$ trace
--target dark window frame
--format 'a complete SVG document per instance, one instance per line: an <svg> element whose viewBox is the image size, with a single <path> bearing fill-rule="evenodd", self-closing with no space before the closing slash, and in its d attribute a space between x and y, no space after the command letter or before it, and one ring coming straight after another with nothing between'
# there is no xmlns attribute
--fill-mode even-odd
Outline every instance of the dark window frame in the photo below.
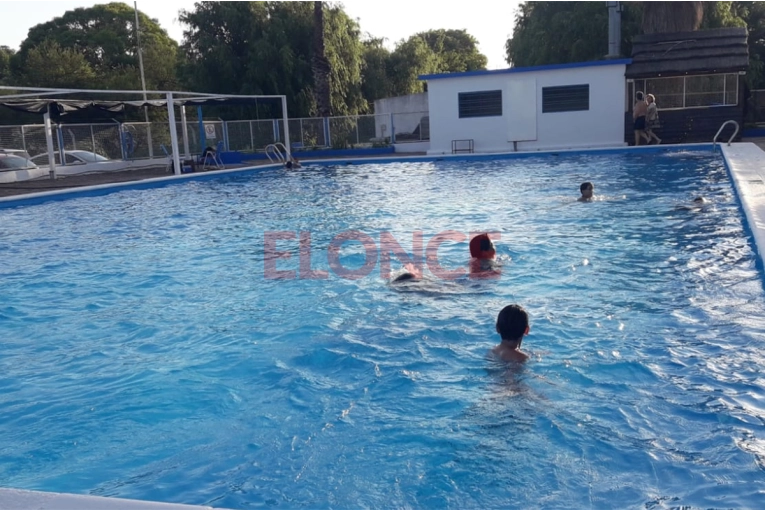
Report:
<svg viewBox="0 0 765 510"><path fill-rule="evenodd" d="M555 113L585 111L589 111L590 107L590 83L585 84L580 84L560 86L542 87L542 113Z"/></svg>
<svg viewBox="0 0 765 510"><path fill-rule="evenodd" d="M503 116L502 93L502 89L494 90L466 92L458 92L458 118L473 118Z"/></svg>

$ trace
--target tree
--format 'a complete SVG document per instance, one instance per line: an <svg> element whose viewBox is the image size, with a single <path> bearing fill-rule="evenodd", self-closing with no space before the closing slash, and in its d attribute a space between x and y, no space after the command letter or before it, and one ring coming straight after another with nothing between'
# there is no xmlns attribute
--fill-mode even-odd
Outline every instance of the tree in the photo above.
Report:
<svg viewBox="0 0 765 510"><path fill-rule="evenodd" d="M418 77L423 74L461 72L486 69L487 58L478 51L476 39L464 30L450 30L438 29L416 34L398 43L394 51L390 52L385 48L383 39L368 38L364 43L364 77L363 84L364 96L370 101L385 97L404 95L425 91L425 84Z"/></svg>
<svg viewBox="0 0 765 510"><path fill-rule="evenodd" d="M509 65L520 67L595 60L603 59L608 51L608 12L604 3L598 2L526 2L522 4L516 17L513 35L506 43L506 59ZM631 54L631 38L639 33L642 10L641 3L623 2L621 47L623 56Z"/></svg>
<svg viewBox="0 0 765 510"><path fill-rule="evenodd" d="M389 77L391 73L389 67L390 65L391 53L384 45L384 39L380 38L374 38L368 37L363 43L362 91L363 96L368 102L372 103L378 99L394 96L392 84Z"/></svg>
<svg viewBox="0 0 765 510"><path fill-rule="evenodd" d="M477 40L465 30L452 30L438 29L416 34L415 36L423 39L430 49L439 57L441 72L461 72L486 69L488 61L487 57L480 53L477 46Z"/></svg>
<svg viewBox="0 0 765 510"><path fill-rule="evenodd" d="M395 96L424 92L425 83L419 79L419 75L439 73L443 68L439 58L421 37L413 36L407 40L399 43L390 58L390 73L389 77L392 87Z"/></svg>
<svg viewBox="0 0 765 510"><path fill-rule="evenodd" d="M10 85L11 65L10 63L12 58L16 51L7 46L0 46L0 85Z"/></svg>
<svg viewBox="0 0 765 510"><path fill-rule="evenodd" d="M86 8L79 8L66 12L61 16L32 28L12 62L14 72L19 76L37 76L41 79L46 77L53 78L55 74L30 69L30 56L35 49L50 43L56 43L61 51L79 54L95 74L86 85L90 88L110 88L141 89L138 59L134 9L123 3L109 3ZM157 23L139 11L142 45L144 52L146 82L149 89L166 88L175 83L175 72L177 45ZM61 86L60 82L37 82L35 86ZM42 51L53 51L51 46Z"/></svg>
<svg viewBox="0 0 765 510"><path fill-rule="evenodd" d="M642 33L646 34L659 33L686 32L698 30L701 25L704 14L703 2L697 1L689 1L679 2L663 1L661 2L643 2Z"/></svg>
<svg viewBox="0 0 765 510"><path fill-rule="evenodd" d="M89 88L96 79L96 74L90 65L82 54L70 48L61 48L55 40L44 40L42 43L28 50L23 71L18 77L20 85L25 86L57 87L66 88Z"/></svg>
<svg viewBox="0 0 765 510"><path fill-rule="evenodd" d="M324 28L323 1L314 2L313 45L314 52L312 58L312 68L314 84L314 92L319 116L328 117L332 115L330 77L331 70L329 62L325 55L325 41Z"/></svg>
<svg viewBox="0 0 765 510"><path fill-rule="evenodd" d="M316 48L314 44L314 11L312 2L197 2L193 11L181 11L179 18L186 27L182 47L186 60L182 72L182 78L188 87L202 91L248 94L283 94L287 97L290 116L305 116L318 113L317 101L314 95L315 81L312 64ZM366 108L361 92L362 47L357 23L349 18L340 6L328 7L325 3L323 10L325 56L329 64L331 111L340 115L363 113Z"/></svg>

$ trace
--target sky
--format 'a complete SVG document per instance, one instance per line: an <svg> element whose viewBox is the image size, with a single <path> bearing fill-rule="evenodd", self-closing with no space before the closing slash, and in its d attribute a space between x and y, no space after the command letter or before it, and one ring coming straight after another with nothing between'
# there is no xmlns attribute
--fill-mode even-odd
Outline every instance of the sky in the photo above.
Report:
<svg viewBox="0 0 765 510"><path fill-rule="evenodd" d="M394 43L415 33L433 29L465 29L479 41L479 50L488 57L488 69L506 69L504 43L511 34L519 1L476 0L459 3L455 0L438 3L424 0L398 1L347 0L342 2L345 11L349 16L358 20L363 33L386 38L388 47L393 50ZM62 15L65 11L80 7L87 7L109 1L12 1L0 0L0 18L3 22L0 34L0 45L18 48L31 27ZM172 0L138 0L138 8L150 17L156 19L172 38L181 42L183 29L177 19L179 9L193 10L194 1Z"/></svg>

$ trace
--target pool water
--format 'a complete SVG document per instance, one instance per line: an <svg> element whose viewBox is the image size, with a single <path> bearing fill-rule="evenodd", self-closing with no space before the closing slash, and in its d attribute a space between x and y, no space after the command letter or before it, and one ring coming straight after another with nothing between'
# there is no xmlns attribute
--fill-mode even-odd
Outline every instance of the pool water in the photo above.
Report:
<svg viewBox="0 0 765 510"><path fill-rule="evenodd" d="M765 355L765 293L753 248L722 160L705 152L556 156L486 161L433 162L307 167L296 173L280 170L0 210L0 486L207 505L236 509L266 506L324 508L758 508L765 500ZM368 235L378 248L384 231L411 254L416 231L427 241L444 232L496 231L503 265L500 279L439 279L426 269L425 284L392 286L381 275L379 260L366 277L343 278L330 263L331 239L353 229ZM530 312L531 330L522 347L533 356L524 367L506 367L485 356L498 339L493 325L500 308L516 301ZM467 269L468 241L454 234L437 251L437 262L447 270ZM299 278L299 232L311 232L310 269L328 271L324 279ZM353 240L342 245L339 261L350 270L365 266L365 247ZM278 240L276 250L292 254L278 259L265 240L275 232L295 234L295 240ZM595 182L595 202L576 202L580 182ZM264 258L296 275L275 280ZM681 209L699 194L711 201L703 209Z"/></svg>

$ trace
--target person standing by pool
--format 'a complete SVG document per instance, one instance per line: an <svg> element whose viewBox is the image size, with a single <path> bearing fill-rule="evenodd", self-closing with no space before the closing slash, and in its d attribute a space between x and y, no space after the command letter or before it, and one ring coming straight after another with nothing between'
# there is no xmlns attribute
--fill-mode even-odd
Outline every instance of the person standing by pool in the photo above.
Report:
<svg viewBox="0 0 765 510"><path fill-rule="evenodd" d="M528 314L522 306L516 304L512 304L503 308L498 315L496 323L496 330L499 334L501 338L501 342L492 349L491 353L502 361L521 363L527 361L529 356L520 350L521 344L524 336L528 334L530 329Z"/></svg>
<svg viewBox="0 0 765 510"><path fill-rule="evenodd" d="M651 94L646 95L647 106L646 121L645 132L648 137L646 142L650 143L653 138L657 144L661 144L661 139L652 131L659 128L658 108L655 102L655 96Z"/></svg>
<svg viewBox="0 0 765 510"><path fill-rule="evenodd" d="M633 108L634 131L635 139L635 146L640 145L640 137L646 138L646 142L650 140L645 131L647 110L648 106L644 98L643 92L639 91L636 94L636 101Z"/></svg>
<svg viewBox="0 0 765 510"><path fill-rule="evenodd" d="M594 186L591 182L587 181L580 185L580 190L581 196L577 201L584 202L588 202L593 200L594 190Z"/></svg>

